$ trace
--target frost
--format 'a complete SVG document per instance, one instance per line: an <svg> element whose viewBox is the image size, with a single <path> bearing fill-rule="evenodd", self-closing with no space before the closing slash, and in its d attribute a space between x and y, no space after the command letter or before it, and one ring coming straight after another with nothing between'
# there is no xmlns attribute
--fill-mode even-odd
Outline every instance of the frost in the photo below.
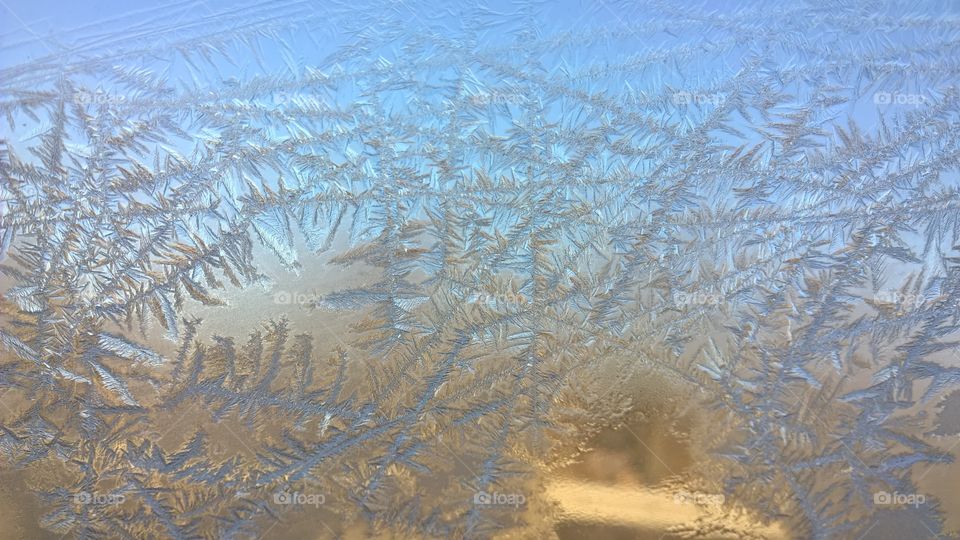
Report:
<svg viewBox="0 0 960 540"><path fill-rule="evenodd" d="M660 2L449 4L398 2L333 4L287 1L189 14L184 3L151 7L62 33L65 43L20 63L11 60L41 45L35 37L5 44L0 82L0 404L0 460L21 479L38 511L30 536L153 538L250 538L297 535L427 537L546 537L582 521L566 466L586 462L603 432L631 433L634 419L656 417L695 457L644 488L592 485L589 492L651 505L665 496L684 520L659 532L677 537L879 538L889 534L958 534L957 495L940 491L931 477L954 473L960 330L960 161L957 14L934 2L908 7L889 2L746 4L725 10ZM672 464L635 435L631 443L644 458ZM610 506L602 518L637 525ZM256 285L276 283L272 303Z"/></svg>

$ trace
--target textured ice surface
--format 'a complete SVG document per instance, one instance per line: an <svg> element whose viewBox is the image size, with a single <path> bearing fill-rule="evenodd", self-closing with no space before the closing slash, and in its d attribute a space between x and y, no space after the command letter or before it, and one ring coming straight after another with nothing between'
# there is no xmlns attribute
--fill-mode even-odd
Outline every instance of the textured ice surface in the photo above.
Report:
<svg viewBox="0 0 960 540"><path fill-rule="evenodd" d="M594 537L617 538L941 538L960 534L960 471L953 464L960 427L959 309L960 11L955 2L792 2L681 6L674 2L509 3L361 2L175 3L90 11L8 0L0 10L0 433L2 536L27 538Z"/></svg>

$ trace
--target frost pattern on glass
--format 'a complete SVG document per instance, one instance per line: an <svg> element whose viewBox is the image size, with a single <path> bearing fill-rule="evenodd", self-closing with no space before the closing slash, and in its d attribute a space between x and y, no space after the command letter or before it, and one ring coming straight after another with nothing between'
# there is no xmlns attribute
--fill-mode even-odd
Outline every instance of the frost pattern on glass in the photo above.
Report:
<svg viewBox="0 0 960 540"><path fill-rule="evenodd" d="M257 538L302 529L315 536L386 535L421 537L549 536L570 517L550 494L575 497L554 481L559 469L583 458L600 432L623 429L648 392L671 393L653 410L692 447L694 463L650 488L697 517L662 531L670 537L900 538L959 534L958 497L928 482L952 474L958 422L960 287L958 167L960 155L960 11L951 3L831 2L744 4L725 13L667 2L517 3L494 6L406 2L336 5L291 1L190 12L183 3L150 8L69 33L44 56L0 68L0 285L0 456L30 496L15 503L37 515L29 534L89 538Z"/></svg>

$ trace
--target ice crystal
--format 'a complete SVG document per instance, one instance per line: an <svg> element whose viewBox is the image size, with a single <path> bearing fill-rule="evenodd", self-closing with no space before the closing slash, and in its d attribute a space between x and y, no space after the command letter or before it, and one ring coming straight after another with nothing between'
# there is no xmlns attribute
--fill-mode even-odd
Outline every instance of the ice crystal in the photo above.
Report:
<svg viewBox="0 0 960 540"><path fill-rule="evenodd" d="M689 441L696 460L648 488L709 509L662 533L678 537L763 536L870 538L958 534L960 522L928 475L952 474L960 368L956 354L960 296L960 125L960 14L951 3L840 2L746 3L721 10L663 2L444 4L407 1L323 5L293 0L238 6L169 4L148 8L49 37L6 43L0 74L0 285L0 456L39 510L31 533L86 538L253 538L271 535L438 537L540 536L563 533L572 513L553 503L561 468L585 459L604 430L627 430L635 414L668 416L665 430ZM17 55L41 44L46 52L27 59ZM740 529L742 519L767 528Z"/></svg>

